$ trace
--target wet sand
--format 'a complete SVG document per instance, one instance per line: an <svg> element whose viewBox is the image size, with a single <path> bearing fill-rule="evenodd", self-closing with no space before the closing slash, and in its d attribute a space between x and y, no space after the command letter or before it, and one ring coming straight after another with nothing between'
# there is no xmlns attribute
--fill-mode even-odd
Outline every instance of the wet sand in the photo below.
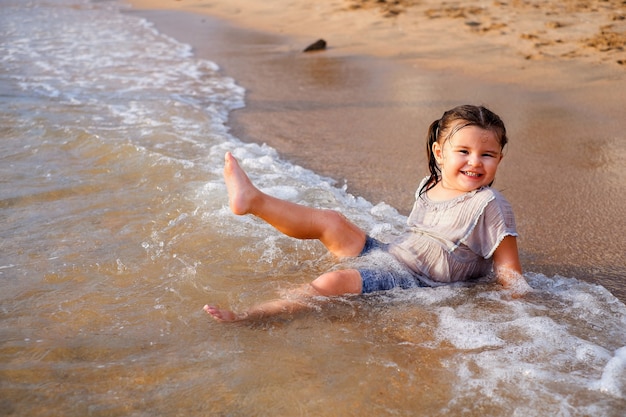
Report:
<svg viewBox="0 0 626 417"><path fill-rule="evenodd" d="M292 0L280 0L266 4L250 0L208 1L133 0L133 13L143 15L165 33L194 47L195 54L212 60L247 90L246 108L233 112L230 123L232 133L243 140L265 143L277 149L284 158L346 184L351 193L377 203L383 201L406 214L410 210L416 185L425 174L424 137L428 124L447 109L461 103L485 104L504 118L512 141L496 181L516 210L524 269L549 275L570 276L604 285L624 302L626 298L622 285L625 275L626 186L626 142L623 117L626 100L625 6L619 1L562 2L557 5L549 1L495 2L481 8L482 2L447 3L399 1L394 6L372 1L332 1L321 4ZM303 55L302 49L320 37L328 42L328 50Z"/></svg>

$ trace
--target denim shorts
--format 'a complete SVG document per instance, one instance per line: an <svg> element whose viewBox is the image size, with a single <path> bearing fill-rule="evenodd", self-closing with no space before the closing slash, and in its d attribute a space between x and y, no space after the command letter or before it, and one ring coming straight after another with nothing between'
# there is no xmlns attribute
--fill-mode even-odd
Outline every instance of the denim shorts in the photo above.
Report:
<svg viewBox="0 0 626 417"><path fill-rule="evenodd" d="M360 274L362 279L362 293L368 293L389 290L397 287L404 289L420 287L426 286L408 267L399 261L392 255L387 252L388 245L368 236L367 235L364 247L359 257L363 257L371 254L375 251L379 251L377 258L383 257L384 261L381 265L378 261L370 267L358 268Z"/></svg>

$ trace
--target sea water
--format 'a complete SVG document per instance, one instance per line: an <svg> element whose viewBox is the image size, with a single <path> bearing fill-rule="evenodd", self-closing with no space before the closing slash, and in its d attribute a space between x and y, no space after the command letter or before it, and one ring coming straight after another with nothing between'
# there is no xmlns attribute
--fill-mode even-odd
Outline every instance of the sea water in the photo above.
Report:
<svg viewBox="0 0 626 417"><path fill-rule="evenodd" d="M224 152L232 151L253 179L266 192L301 203L340 210L361 227L380 237L400 231L405 218L387 204L373 205L324 177L280 159L270 147L240 142L226 128L229 112L245 105L244 91L212 62L195 58L190 47L156 31L149 22L123 12L126 8L116 2L76 0L0 0L0 225L0 415L73 415L360 416L402 415L445 416L622 416L626 411L626 306L601 286L584 282L584 277L547 276L530 272L525 275L534 291L522 299L514 299L494 286L427 288L321 301L309 313L248 325L221 325L210 320L200 309L208 302L237 309L278 296L336 265L318 242L291 240L254 218L231 215L221 174Z"/></svg>

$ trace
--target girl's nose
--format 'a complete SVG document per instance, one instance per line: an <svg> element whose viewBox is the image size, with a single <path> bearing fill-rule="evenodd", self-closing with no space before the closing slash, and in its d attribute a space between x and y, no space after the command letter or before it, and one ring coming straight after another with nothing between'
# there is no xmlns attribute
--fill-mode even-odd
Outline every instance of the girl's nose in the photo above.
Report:
<svg viewBox="0 0 626 417"><path fill-rule="evenodd" d="M474 167L482 165L482 161L480 157L475 155L470 155L468 161L468 163L469 165Z"/></svg>

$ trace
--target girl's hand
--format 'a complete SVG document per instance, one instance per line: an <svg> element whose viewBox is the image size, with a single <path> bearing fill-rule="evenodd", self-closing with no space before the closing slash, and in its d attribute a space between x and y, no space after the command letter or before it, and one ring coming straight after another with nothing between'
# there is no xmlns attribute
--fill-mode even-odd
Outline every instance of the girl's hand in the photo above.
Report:
<svg viewBox="0 0 626 417"><path fill-rule="evenodd" d="M502 241L494 253L494 270L497 282L502 285L505 289L510 291L513 298L520 298L532 289L523 277L521 267L516 240L515 236L506 236Z"/></svg>
<svg viewBox="0 0 626 417"><path fill-rule="evenodd" d="M523 276L523 275L516 271L510 270L503 268L499 268L499 270L496 270L497 282L498 284L502 285L504 289L510 292L512 298L520 298L532 290L532 289Z"/></svg>

